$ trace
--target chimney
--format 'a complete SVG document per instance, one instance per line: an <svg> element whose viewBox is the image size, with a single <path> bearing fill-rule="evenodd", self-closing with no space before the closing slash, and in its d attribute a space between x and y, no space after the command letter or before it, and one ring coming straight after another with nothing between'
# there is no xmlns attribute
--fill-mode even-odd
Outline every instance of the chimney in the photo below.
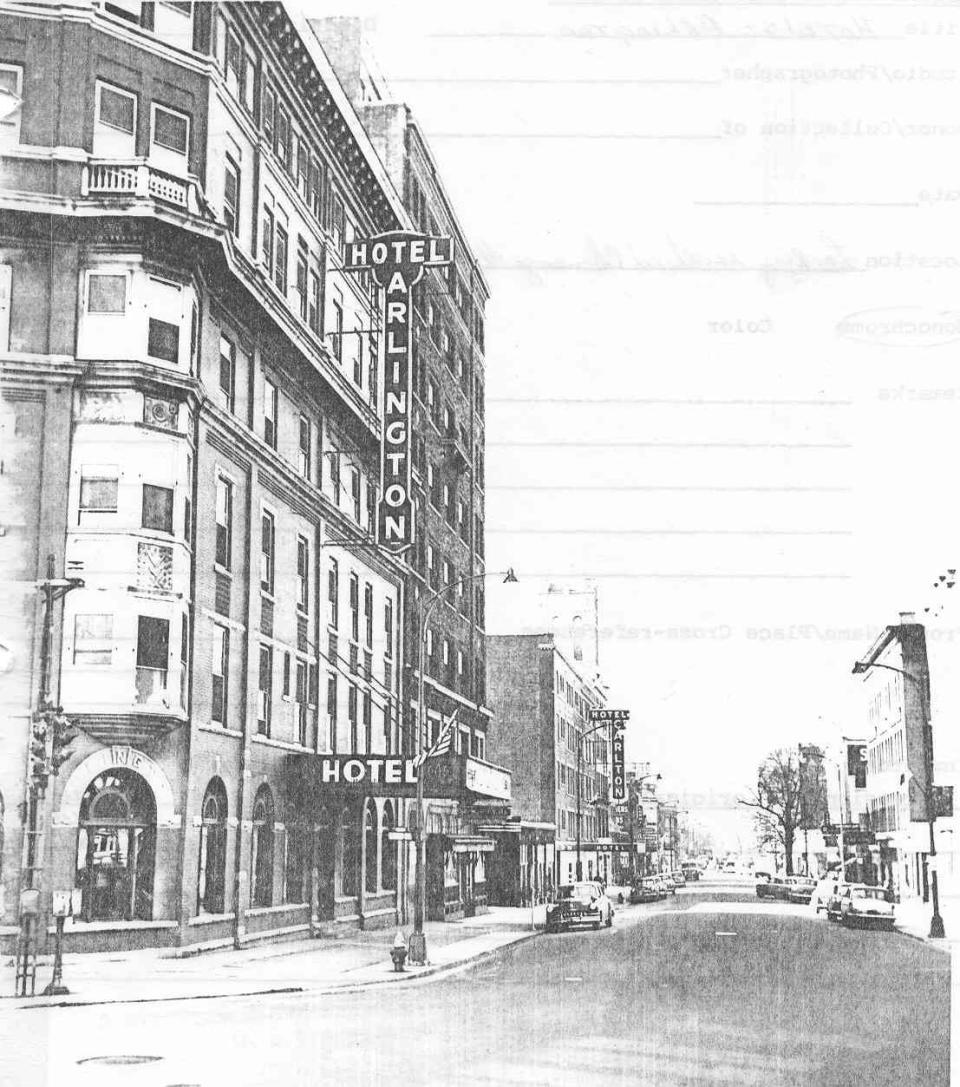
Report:
<svg viewBox="0 0 960 1087"><path fill-rule="evenodd" d="M900 625L913 624L916 622L915 612L899 612Z"/></svg>

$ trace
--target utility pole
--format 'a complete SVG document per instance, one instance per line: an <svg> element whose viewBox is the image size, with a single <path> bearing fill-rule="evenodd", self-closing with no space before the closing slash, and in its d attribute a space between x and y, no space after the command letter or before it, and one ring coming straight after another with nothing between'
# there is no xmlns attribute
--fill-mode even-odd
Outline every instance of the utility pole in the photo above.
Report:
<svg viewBox="0 0 960 1087"><path fill-rule="evenodd" d="M19 930L16 953L15 992L18 996L35 996L37 950L40 931L43 860L44 804L49 777L57 775L62 764L69 756L69 748L76 736L76 731L63 715L62 709L51 702L50 688L53 605L70 591L85 586L82 578L58 579L53 578L54 559L52 554L47 557L46 578L36 583L43 599L37 707L32 715L29 741L25 825L21 871L19 914ZM58 946L62 940L62 924L58 923Z"/></svg>

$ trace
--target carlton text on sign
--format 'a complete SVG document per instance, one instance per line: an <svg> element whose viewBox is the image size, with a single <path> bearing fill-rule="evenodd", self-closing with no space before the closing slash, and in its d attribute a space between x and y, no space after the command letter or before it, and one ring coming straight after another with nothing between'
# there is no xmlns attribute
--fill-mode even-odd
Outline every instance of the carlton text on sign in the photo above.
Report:
<svg viewBox="0 0 960 1087"><path fill-rule="evenodd" d="M346 246L345 271L372 270L378 285L384 289L384 398L381 458L381 495L378 508L377 539L381 547L398 553L413 543L413 505L411 491L410 417L412 396L411 367L412 328L412 288L422 277L424 268L450 264L453 258L453 239L405 232L390 232L370 239L353 241Z"/></svg>

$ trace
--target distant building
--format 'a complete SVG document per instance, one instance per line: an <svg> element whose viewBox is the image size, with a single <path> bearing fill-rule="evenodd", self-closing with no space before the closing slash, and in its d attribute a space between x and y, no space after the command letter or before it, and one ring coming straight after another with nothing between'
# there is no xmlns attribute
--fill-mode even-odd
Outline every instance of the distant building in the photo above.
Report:
<svg viewBox="0 0 960 1087"><path fill-rule="evenodd" d="M604 707L605 694L597 683L583 677L573 663L562 654L553 634L488 635L487 660L489 702L494 715L488 736L489 758L511 770L513 777L512 813L520 819L555 827L552 856L542 856L533 874L533 891L576 878L578 809L579 799L580 859L583 878L611 878L610 804L610 737L608 728L590 734L589 710Z"/></svg>

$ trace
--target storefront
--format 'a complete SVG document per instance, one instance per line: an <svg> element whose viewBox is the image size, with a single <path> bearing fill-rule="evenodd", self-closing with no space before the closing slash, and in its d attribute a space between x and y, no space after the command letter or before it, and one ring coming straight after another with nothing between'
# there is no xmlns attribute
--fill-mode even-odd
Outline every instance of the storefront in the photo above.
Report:
<svg viewBox="0 0 960 1087"><path fill-rule="evenodd" d="M517 817L502 822L482 824L477 829L494 840L495 848L487 859L487 875L488 897L491 905L508 906L527 906L544 902L551 897L554 886L553 858L554 852L555 824L526 821Z"/></svg>

